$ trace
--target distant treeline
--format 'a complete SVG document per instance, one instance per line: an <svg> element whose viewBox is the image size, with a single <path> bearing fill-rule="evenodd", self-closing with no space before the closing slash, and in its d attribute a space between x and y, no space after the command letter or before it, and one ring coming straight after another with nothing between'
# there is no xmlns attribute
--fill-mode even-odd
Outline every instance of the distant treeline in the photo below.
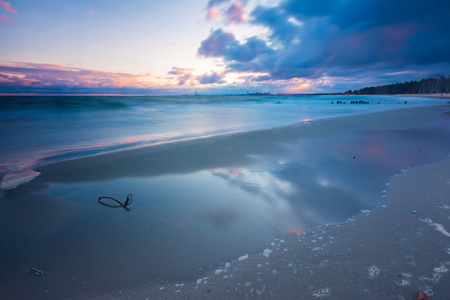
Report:
<svg viewBox="0 0 450 300"><path fill-rule="evenodd" d="M423 79L419 81L413 81L386 85L373 87L367 87L357 90L344 92L347 94L354 94L371 95L394 94L422 94L445 93L450 93L450 74L447 78L444 76L438 76L431 78Z"/></svg>

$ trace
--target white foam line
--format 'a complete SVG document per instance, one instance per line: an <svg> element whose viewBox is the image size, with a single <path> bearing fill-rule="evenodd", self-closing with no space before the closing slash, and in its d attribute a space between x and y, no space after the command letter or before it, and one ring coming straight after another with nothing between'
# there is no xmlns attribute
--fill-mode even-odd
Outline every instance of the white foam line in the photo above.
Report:
<svg viewBox="0 0 450 300"><path fill-rule="evenodd" d="M427 277L423 276L419 277L419 280L426 281L430 281L436 283L438 283L442 276L449 271L446 265L450 265L450 262L445 262L445 264L441 264L439 267L435 267L434 270L434 274L433 272L432 278Z"/></svg>
<svg viewBox="0 0 450 300"><path fill-rule="evenodd" d="M269 257L272 252L273 254L273 251L269 249L265 249L263 252L263 255L267 257L268 258Z"/></svg>
<svg viewBox="0 0 450 300"><path fill-rule="evenodd" d="M226 269L217 269L215 272L216 275L218 275L222 273L222 272L226 272Z"/></svg>
<svg viewBox="0 0 450 300"><path fill-rule="evenodd" d="M434 223L431 219L427 218L428 219L418 219L421 221L427 223L436 230L440 232L445 235L445 236L450 237L450 233L447 231L446 230L443 225L438 223Z"/></svg>
<svg viewBox="0 0 450 300"><path fill-rule="evenodd" d="M248 257L248 254L244 254L246 255L240 256L238 260L241 261L248 259L249 255Z"/></svg>
<svg viewBox="0 0 450 300"><path fill-rule="evenodd" d="M329 297L331 294L331 289L329 287L325 287L318 290L314 291L311 293L314 297L321 298Z"/></svg>

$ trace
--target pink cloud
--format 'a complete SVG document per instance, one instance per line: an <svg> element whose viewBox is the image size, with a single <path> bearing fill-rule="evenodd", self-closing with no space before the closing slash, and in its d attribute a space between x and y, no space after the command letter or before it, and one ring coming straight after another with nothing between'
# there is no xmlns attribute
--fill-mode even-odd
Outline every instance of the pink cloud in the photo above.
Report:
<svg viewBox="0 0 450 300"><path fill-rule="evenodd" d="M9 83L21 86L37 86L35 87L45 86L85 87L88 88L92 87L115 88L147 88L155 86L154 83L144 80L143 77L147 77L152 74L139 75L123 73L118 73L69 67L58 65L27 63L16 63L7 65L0 63L0 83Z"/></svg>
<svg viewBox="0 0 450 300"><path fill-rule="evenodd" d="M18 22L18 20L14 18L10 18L7 16L3 14L1 14L0 17L1 20L12 23L14 22Z"/></svg>
<svg viewBox="0 0 450 300"><path fill-rule="evenodd" d="M202 85L209 84L220 84L227 83L223 79L227 73L220 73L212 71L209 73L205 73L202 75L194 75L193 72L195 70L188 68L182 68L174 67L167 73L171 75L175 75L178 81L178 85L188 86L192 86L200 84Z"/></svg>
<svg viewBox="0 0 450 300"><path fill-rule="evenodd" d="M227 19L229 23L238 23L243 22L246 18L245 11L244 7L241 2L237 1L235 1L229 8L226 13Z"/></svg>
<svg viewBox="0 0 450 300"><path fill-rule="evenodd" d="M12 13L16 13L18 12L17 9L14 9L12 8L10 3L0 0L0 6L3 6L6 10L8 12Z"/></svg>
<svg viewBox="0 0 450 300"><path fill-rule="evenodd" d="M207 14L207 18L208 20L215 19L219 19L221 15L222 14L218 11L213 9L209 9L211 10L208 10Z"/></svg>
<svg viewBox="0 0 450 300"><path fill-rule="evenodd" d="M171 71L168 72L168 74L175 75L183 75L187 73L190 73L195 70L191 68L179 68L175 66L176 67L172 67Z"/></svg>
<svg viewBox="0 0 450 300"><path fill-rule="evenodd" d="M195 77L192 72L195 69L185 68L172 67L171 71L168 72L168 74L173 75L175 75L178 81L178 85L188 86L190 85L194 85L197 81L196 77Z"/></svg>

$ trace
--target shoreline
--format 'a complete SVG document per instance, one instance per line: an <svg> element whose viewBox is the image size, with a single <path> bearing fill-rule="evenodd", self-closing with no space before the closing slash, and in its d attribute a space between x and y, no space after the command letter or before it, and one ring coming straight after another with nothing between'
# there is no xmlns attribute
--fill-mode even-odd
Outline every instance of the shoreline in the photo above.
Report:
<svg viewBox="0 0 450 300"><path fill-rule="evenodd" d="M450 99L450 93L436 93L432 94L396 94L391 96L404 97L420 97L437 98L446 99Z"/></svg>
<svg viewBox="0 0 450 300"><path fill-rule="evenodd" d="M282 143L292 139L292 136L303 137L332 137L338 135L354 134L344 129L357 128L363 119L367 123L366 127L376 130L387 129L400 129L429 123L436 120L436 110L447 111L448 105L439 105L439 106L413 107L345 116L326 118L296 123L274 128L251 130L190 139L115 151L87 156L40 165L32 170L43 173L34 180L42 181L51 180L58 182L67 182L80 180L83 175L84 181L93 180L103 180L125 175L122 170L110 166L127 162L131 164L129 168L141 175L150 176L157 176L161 173L145 169L139 159L146 157L146 164L155 165L157 170L169 169L167 173L180 172L192 172L206 167L215 161L215 157L210 156L202 157L207 161L198 166L186 166L186 154L193 155L198 152L198 148L206 145L223 160L230 161L230 168L237 163L232 161L238 156L237 162L242 163L250 161L241 150L248 151L249 148L257 154L262 143L253 143L254 139L264 135L267 139L264 144L272 144ZM174 158L176 162L170 162L170 166L161 163L163 157L168 155ZM180 146L188 148L182 153L176 154ZM108 168L108 175L98 169L104 167ZM335 122L343 122L340 126L336 127ZM396 117L399 111L402 115L401 119ZM225 150L230 146L234 151ZM196 157L196 161L201 161L200 157ZM279 148L276 147L270 151L275 151ZM384 122L379 122L380 117ZM95 169L90 168L95 165Z"/></svg>
<svg viewBox="0 0 450 300"><path fill-rule="evenodd" d="M78 298L107 299L157 298L162 299L200 298L205 299L239 299L255 297L282 299L289 299L301 296L306 299L315 299L324 297L364 299L411 297L413 290L429 288L428 294L447 295L444 286L449 282L445 234L435 228L450 228L444 207L450 206L447 198L450 179L449 138L449 127L450 105L416 107L317 120L275 128L199 139L129 150L59 162L40 167L41 175L13 192L22 198L3 199L4 208L14 208L16 202L30 201L34 203L32 228L39 226L43 215L50 219L51 227L42 227L50 237L54 228L63 228L65 220L51 219L62 212L73 217L74 206L86 199L85 204L96 213L90 228L94 229L102 224L100 211L108 221L111 211L104 211L93 199L108 186L121 193L137 181L150 178L165 179L175 175L184 179L219 168L253 170L259 177L265 167L257 157L268 157L283 166L295 155L314 164L309 169L301 170L305 177L290 173L285 182L296 182L304 196L306 191L300 182L315 175L329 176L330 182L318 180L318 189L309 192L341 192L345 201L355 201L360 196L370 198L376 193L379 204L386 195L386 202L371 210L361 208L360 215L332 225L306 226L300 235L280 235L256 252L242 253L211 268L204 268L200 277L185 281L147 280L148 284L131 285L122 283L115 289L100 288L96 283L122 278L126 268L108 279L100 275L105 266L98 266L86 273L84 268L79 283L73 282L72 271L58 275L55 269L41 267L47 274L41 279L59 281L77 293ZM386 194L382 194L379 184L365 186L358 191L359 180L378 181L383 187L388 179L374 167L378 164L393 164L386 169L389 174L402 174L391 178ZM116 209L121 222L117 228L147 224L131 223L137 209L127 215ZM164 199L152 194L143 202L135 192L137 203L166 199L167 186L161 191ZM442 267L436 264L436 257L443 266L436 284L424 278L435 278L432 269ZM67 290L58 290L48 282L50 293L44 295L50 299ZM225 196L224 206L220 206L219 215L225 209L238 204ZM207 192L202 185L190 190L199 196ZM323 152L322 157L314 156L314 152L324 146L333 146ZM182 238L190 240L195 233L181 230ZM41 204L51 200L52 206L38 205L31 200L38 196ZM395 144L393 150L387 146L399 139L406 139L405 143ZM300 202L302 210L314 208L310 203ZM137 270L131 269L133 276L142 277ZM70 202L67 196L72 193L78 193ZM311 144L309 149L297 147L304 144ZM306 165L294 165L290 172ZM327 210L322 202L317 209ZM130 245L134 251L145 249ZM315 159L327 159L316 165ZM177 241L175 248L182 247L181 241ZM347 169L346 173L329 171ZM251 209L242 214L255 214ZM61 194L54 194L53 185ZM149 259L146 251L141 258ZM398 185L398 178L406 181ZM79 191L83 184L87 191ZM190 274L198 274L198 267ZM262 196L256 193L244 196ZM416 218L411 226L411 216ZM225 180L224 185L234 184ZM271 180L284 177L268 177ZM123 237L129 237L127 229ZM54 261L51 257L47 265ZM278 212L270 210L271 215Z"/></svg>
<svg viewBox="0 0 450 300"><path fill-rule="evenodd" d="M108 143L96 145L91 147L83 144L66 147L50 149L38 152L40 154L25 156L21 162L17 159L5 162L0 166L1 170L1 178L5 177L5 181L0 189L1 191L5 191L16 185L15 183L9 184L9 176L13 177L12 181L25 183L29 177L29 171L34 170L42 166L69 160L76 160L82 158L93 156L97 156L112 153L142 148L163 146L169 144L176 143L180 143L192 141L199 139L205 139L244 133L254 131L275 130L291 126L295 126L304 122L314 122L323 120L351 116L356 116L362 114L367 114L367 112L358 112L354 114L326 117L322 117L310 120L298 121L275 127L269 127L260 129L236 130L230 132L218 133L212 133L201 136L187 137L183 137L179 139L172 139L160 141L147 141L145 140L133 142L134 141L115 144L116 143ZM397 107L379 111L380 112L392 110L405 109L405 107ZM398 95L407 97L408 95ZM416 95L415 96L420 97L423 95Z"/></svg>
<svg viewBox="0 0 450 300"><path fill-rule="evenodd" d="M405 178L425 168L440 168L442 177L448 177L445 166L450 166L450 160L444 159L437 163L418 167L391 178L385 202L373 210L364 210L358 215L341 224L315 226L307 229L300 236L286 236L267 245L267 250L252 254L246 253L213 269L192 281L162 282L143 287L103 294L93 299L126 299L135 295L145 298L170 299L200 298L205 299L241 299L259 296L280 299L294 298L303 293L305 299L316 299L330 292L333 299L342 297L376 299L379 291L387 299L396 294L406 297L413 295L415 289L427 290L428 295L442 290L444 283L433 285L418 278L426 276L437 266L428 260L419 270L417 261L419 257L416 253L409 255L415 259L416 268L410 269L409 258L395 256L410 250L399 247L392 239L401 240L410 236L396 228L408 228L408 224L395 222L397 212L407 218L413 209L422 214L427 208L418 198L405 209L396 206L396 210L392 210L390 205L398 200L396 182L398 177ZM121 165L132 162L132 157L139 156L136 160L140 165L146 156L146 164L155 165L155 169L164 169L163 173L140 170L138 164L129 166L135 175L152 177L181 172L194 172L199 169L214 167L217 162L202 150L202 158L192 158L193 153L199 152L200 147L205 147L229 166L251 163L244 153L251 153L262 146L254 141L259 136L264 136L264 144L282 144L294 137L332 138L357 134L362 130L402 130L406 128L419 128L426 124L432 124L449 112L450 107L445 105L422 108L410 108L318 120L265 130L239 133L134 150L72 162L62 163L55 167L43 168L43 179L62 182L82 180L106 180L122 175L111 166L112 162ZM198 168L185 168L183 164L188 158L195 161L213 159ZM108 168L108 176L102 171L91 170L90 178L83 178L75 174L86 174L93 163L99 168ZM359 291L347 291L355 281L371 294L363 294ZM164 157L163 152L173 159L169 167L155 164ZM400 190L419 185L413 180L401 185ZM397 250L392 250L388 261L384 260L384 249L390 247ZM395 271L390 267L390 260L403 261ZM227 151L216 152L221 149L225 150L227 146L233 148L232 157L227 157ZM343 276L345 284L335 282L346 272L350 272L351 277ZM436 222L436 210L425 216ZM376 277L370 279L368 270L374 266L373 271ZM424 181L431 176L427 170L420 180ZM446 194L441 185L438 192L441 197ZM424 224L423 229L432 232L433 228ZM419 193L415 191L407 194L411 197ZM283 151L277 147L268 152ZM157 157L153 160L148 161L148 155ZM443 245L435 246L437 251L442 249ZM376 235L378 242L369 239ZM182 145L185 149L182 153L178 151ZM241 152L238 148L245 148L246 152ZM426 190L430 194L438 190ZM310 278L306 285L304 278ZM367 261L365 256L374 258ZM442 219L437 224L445 224ZM424 223L419 220L415 224Z"/></svg>
<svg viewBox="0 0 450 300"><path fill-rule="evenodd" d="M436 93L432 94L350 94L345 96L351 96L355 97L362 96L362 97L369 96L391 97L414 97L434 98L445 99L450 99L450 93Z"/></svg>
<svg viewBox="0 0 450 300"><path fill-rule="evenodd" d="M384 202L372 210L363 210L343 223L318 226L306 229L303 233L274 240L265 249L255 253L247 254L218 266L215 270L208 271L195 281L163 281L143 287L130 289L121 289L105 293L89 295L92 300L141 298L156 299L246 299L251 298L292 299L300 296L304 299L320 299L324 298L339 299L413 299L419 290L426 292L427 296L442 299L450 297L448 287L450 283L450 248L448 248L450 222L448 218L450 214L450 202L446 197L450 192L450 158L404 171L391 177L387 185ZM83 299L84 296L69 299Z"/></svg>

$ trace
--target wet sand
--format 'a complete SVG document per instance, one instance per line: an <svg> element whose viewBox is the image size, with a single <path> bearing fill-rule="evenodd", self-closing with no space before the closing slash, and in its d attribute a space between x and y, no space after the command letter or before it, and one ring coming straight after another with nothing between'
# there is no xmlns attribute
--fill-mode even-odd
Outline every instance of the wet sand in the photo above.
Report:
<svg viewBox="0 0 450 300"><path fill-rule="evenodd" d="M242 299L250 298L273 299L312 299L328 297L332 299L413 299L418 289L437 299L449 298L450 238L449 200L450 190L450 106L444 106L414 108L305 122L280 128L240 133L186 141L150 147L120 151L41 166L36 170L42 173L28 184L21 186L7 195L2 206L11 206L9 212L17 211L16 202L30 202L31 197L39 196L40 201L59 202L60 206L52 205L52 213L58 217L60 212L69 217L50 219L50 223L42 226L43 236L54 234L52 229L66 226L74 216L74 208L62 199L44 193L46 186L90 182L105 182L120 178L153 178L175 174L190 174L204 170L252 166L260 155L289 159L291 155L303 155L292 149L292 141L300 140L304 143L310 143L334 140L341 151L336 154L339 167L365 171L355 177L372 178L371 171L354 167L367 161L388 165L390 170L397 170L399 175L386 180L386 191L378 193L380 206L372 210L366 210L340 224L293 228L292 232L297 234L282 234L257 252L244 253L207 270L196 270L197 278L185 280L149 280L148 284L137 287L123 287L104 289L94 286L70 295L77 299ZM61 299L61 295L49 294L39 282L51 287L49 266L48 277L39 278L32 283L37 296L50 299ZM48 213L44 206L27 206L26 217L28 223L23 230L33 227L42 218L30 219L33 214ZM386 153L382 145L370 142L391 143L404 138L403 148ZM9 214L7 209L3 216L8 223L23 217ZM117 269L104 274L113 278ZM334 191L324 184L324 190ZM97 195L85 195L95 200ZM367 197L372 197L372 191L367 193ZM60 274L71 278L72 274ZM345 178L339 182L346 184ZM0 274L6 280L6 274ZM69 298L66 293L62 298Z"/></svg>
<svg viewBox="0 0 450 300"><path fill-rule="evenodd" d="M301 233L273 240L262 252L249 255L245 253L233 260L225 262L193 281L163 282L132 290L123 289L100 295L92 299L248 299L252 298L269 299L315 299L319 298L342 299L415 299L417 291L422 290L432 299L450 299L450 275L447 271L450 267L450 158L442 161L402 171L386 184L386 191L381 196L386 201L373 211L365 210L345 223L311 228ZM264 145L272 145L272 151L280 151L279 144L296 136L332 137L338 135L350 135L362 130L388 130L412 128L445 120L444 126L449 130L449 106L393 111L319 121L263 132L245 133L227 137L217 137L212 140L184 142L188 153L194 153L201 142L216 150L239 144L243 148L233 147L232 158L245 160L238 150L243 149L250 152L259 150L262 142L259 136L264 134ZM86 164L98 163L102 164L126 154L115 153L107 157L92 157ZM180 166L177 160L177 171L190 171L198 166ZM66 162L63 168L73 168L73 162ZM205 164L202 168L215 166L213 161L209 164L202 160ZM158 154L157 149L144 149L136 151L154 151ZM170 144L164 151L175 151ZM105 176L101 171L95 178ZM226 150L222 159L227 160ZM450 155L450 148L444 149ZM70 180L74 178L63 178L60 180Z"/></svg>
<svg viewBox="0 0 450 300"><path fill-rule="evenodd" d="M221 167L233 167L251 164L254 160L253 155L259 155L282 154L287 152L283 145L293 140L301 138L334 138L354 135L363 130L398 130L417 127L438 122L449 122L448 106L438 106L436 107L423 107L364 114L338 118L333 118L301 123L267 130L258 130L177 142L155 146L120 151L78 159L70 160L48 165L40 166L35 170L43 173L34 181L39 182L85 182L103 180L108 180L129 175L141 177L152 177L167 174L190 173L200 170Z"/></svg>
<svg viewBox="0 0 450 300"><path fill-rule="evenodd" d="M387 188L385 204L371 211L366 211L342 224L312 228L299 235L275 240L259 253L251 255L245 255L217 267L217 269L206 273L195 282L163 282L159 285L130 290L114 291L92 299L297 299L415 299L417 291L422 290L432 299L450 299L450 273L450 219L450 159L440 162L406 171L392 178Z"/></svg>

